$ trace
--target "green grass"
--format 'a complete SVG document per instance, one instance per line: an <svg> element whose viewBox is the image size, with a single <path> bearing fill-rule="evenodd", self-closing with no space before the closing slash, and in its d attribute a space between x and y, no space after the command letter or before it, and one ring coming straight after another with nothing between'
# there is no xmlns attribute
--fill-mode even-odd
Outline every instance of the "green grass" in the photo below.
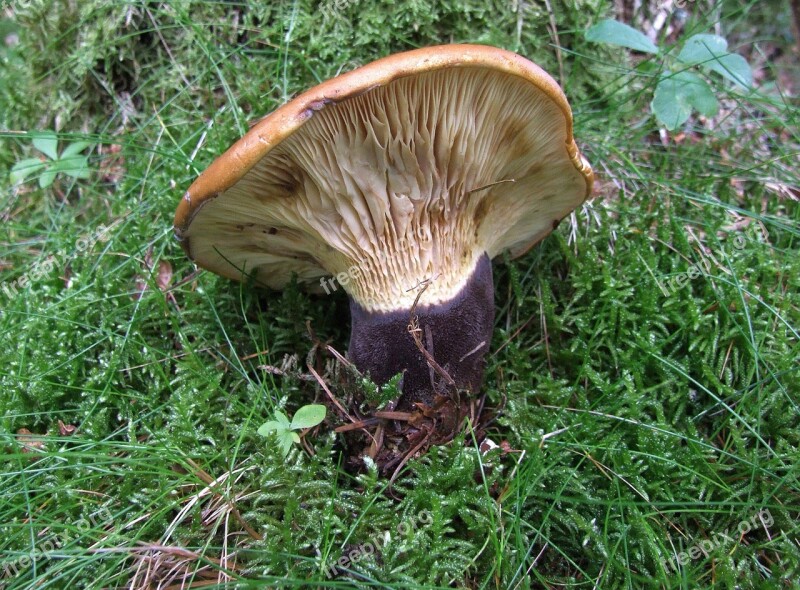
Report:
<svg viewBox="0 0 800 590"><path fill-rule="evenodd" d="M718 86L726 110L711 122L692 120L684 137L661 137L647 107L655 82L618 52L584 42L581 31L612 10L599 0L568 6L469 1L374 3L348 1L255 3L225 2L130 3L96 2L15 2L3 13L2 34L18 34L19 43L2 45L0 71L0 311L0 588L175 588L212 580L215 587L552 588L795 588L800 578L800 343L800 137L798 99L774 81L798 74L796 64L766 55L774 45L789 50L788 8L781 2L692 6L686 30L709 31L716 24L762 73L757 91L746 95ZM409 463L392 489L371 471L357 476L344 472L331 420L309 438L314 457L295 447L286 458L254 432L279 407L290 412L325 395L295 372L281 378L263 369L296 356L301 371L312 348L307 321L319 339L345 351L347 300L298 292L262 293L194 269L171 236L172 214L189 183L257 118L312 84L393 51L451 41L490 43L520 52L559 76L575 112L576 136L599 177L595 200L522 259L495 261L496 324L485 382L489 400L502 409L486 434L514 451L480 454L472 432ZM57 129L61 142L91 141L89 180L59 176L51 188L8 185L8 172L17 161L34 156L29 131ZM325 575L342 555L357 557L336 578ZM551 15L557 24L558 46L550 32Z"/></svg>

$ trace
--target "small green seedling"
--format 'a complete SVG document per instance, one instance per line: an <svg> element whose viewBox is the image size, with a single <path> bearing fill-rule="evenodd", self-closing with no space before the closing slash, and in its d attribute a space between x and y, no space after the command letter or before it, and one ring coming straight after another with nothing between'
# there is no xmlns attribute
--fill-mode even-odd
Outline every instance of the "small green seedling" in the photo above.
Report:
<svg viewBox="0 0 800 590"><path fill-rule="evenodd" d="M273 431L277 434L278 440L281 444L284 456L288 455L292 443L299 443L300 439L299 435L293 431L312 427L321 423L325 417L326 413L326 406L318 404L311 404L299 408L290 423L285 414L280 411L276 410L275 415L276 420L272 420L263 424L257 431L259 435L266 437Z"/></svg>
<svg viewBox="0 0 800 590"><path fill-rule="evenodd" d="M720 36L709 34L696 34L685 40L677 56L670 55L671 48L660 48L642 33L623 23L609 19L601 22L586 31L585 38L589 41L624 47L637 51L656 55L661 60L661 68L649 61L645 62L637 69L647 73L648 67L653 70L658 80L650 107L657 120L669 130L674 130L687 121L694 109L708 117L716 115L719 105L712 89L704 78L693 71L699 66L701 72L714 72L744 89L752 87L753 79L751 68L743 56L727 51L727 41Z"/></svg>
<svg viewBox="0 0 800 590"><path fill-rule="evenodd" d="M12 185L23 182L32 175L39 173L38 183L41 188L46 188L52 184L57 174L62 173L70 177L84 179L89 178L90 170L87 156L82 156L81 152L90 146L90 142L80 141L68 144L59 155L58 150L58 142L56 134L51 131L41 133L34 137L33 144L47 159L33 158L21 160L14 165L10 172L10 181Z"/></svg>
<svg viewBox="0 0 800 590"><path fill-rule="evenodd" d="M395 402L402 396L402 387L403 373L398 373L382 386L377 385L367 377L362 377L360 384L364 394L365 400L360 409L365 412L370 408L374 410L382 410L387 408L390 403Z"/></svg>

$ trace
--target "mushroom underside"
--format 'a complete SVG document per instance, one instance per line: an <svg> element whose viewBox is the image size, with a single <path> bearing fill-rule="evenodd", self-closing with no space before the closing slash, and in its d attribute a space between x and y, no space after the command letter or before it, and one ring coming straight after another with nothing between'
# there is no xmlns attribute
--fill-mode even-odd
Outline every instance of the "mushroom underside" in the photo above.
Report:
<svg viewBox="0 0 800 590"><path fill-rule="evenodd" d="M483 67L461 67L409 76L311 112L294 133L271 150L231 188L199 207L184 235L191 256L202 266L237 280L248 274L267 287L282 288L294 275L311 290L319 290L320 278L345 274L350 278L345 289L364 310L380 312L408 310L417 296L413 288L427 279L431 282L419 302L422 306L450 301L460 292L485 252L491 258L505 250L518 255L551 231L554 224L585 199L586 179L575 163L564 113L547 95L525 79Z"/></svg>
<svg viewBox="0 0 800 590"><path fill-rule="evenodd" d="M335 280L349 294L352 323L348 355L358 369L381 385L397 374L403 374L402 396L395 409L417 417L401 422L379 422L380 435L355 433L354 449L377 457L382 468L397 465L404 455L421 445L449 440L474 408L463 394L479 392L492 333L494 310L491 258L506 250L518 256L553 230L555 224L586 199L590 174L573 143L568 115L552 97L529 79L481 66L462 66L407 76L338 101L320 100L304 111L295 131L271 149L231 187L200 205L181 235L189 253L201 266L233 279L251 278L267 287L282 288L294 275L305 288L316 291ZM377 450L374 445L385 434L395 436L392 445Z"/></svg>

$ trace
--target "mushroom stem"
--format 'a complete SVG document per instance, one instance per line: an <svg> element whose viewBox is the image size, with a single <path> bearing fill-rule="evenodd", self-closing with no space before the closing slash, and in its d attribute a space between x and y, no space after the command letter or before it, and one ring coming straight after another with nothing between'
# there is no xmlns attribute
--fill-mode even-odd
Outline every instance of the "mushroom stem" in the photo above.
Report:
<svg viewBox="0 0 800 590"><path fill-rule="evenodd" d="M434 305L417 307L414 312L423 335L421 339L428 353L451 378L456 388L476 392L481 388L485 363L484 357L491 340L494 316L492 269L488 255L484 254L479 260L473 273L461 291L452 300ZM369 312L350 297L352 323L348 356L361 372L368 373L374 382L381 385L399 373L403 373L403 396L398 405L397 410L411 410L417 402L432 404L436 394L446 390L446 378L435 371L409 331L409 309L386 312Z"/></svg>

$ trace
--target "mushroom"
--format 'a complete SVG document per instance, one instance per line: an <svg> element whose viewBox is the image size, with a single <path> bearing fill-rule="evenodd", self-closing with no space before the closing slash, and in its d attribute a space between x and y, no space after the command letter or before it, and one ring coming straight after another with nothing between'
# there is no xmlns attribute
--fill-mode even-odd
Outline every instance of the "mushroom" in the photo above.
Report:
<svg viewBox="0 0 800 590"><path fill-rule="evenodd" d="M202 267L235 280L246 279L279 290L294 276L310 291L329 292L341 286L349 298L352 324L348 355L357 368L379 385L402 372L402 396L396 408L407 411L435 403L437 395L448 389L479 391L495 318L491 259L507 250L513 258L529 250L590 195L594 174L573 140L571 108L557 83L539 67L517 54L489 46L447 45L395 54L336 77L303 93L265 117L205 170L187 190L175 216L175 232L187 255Z"/></svg>

